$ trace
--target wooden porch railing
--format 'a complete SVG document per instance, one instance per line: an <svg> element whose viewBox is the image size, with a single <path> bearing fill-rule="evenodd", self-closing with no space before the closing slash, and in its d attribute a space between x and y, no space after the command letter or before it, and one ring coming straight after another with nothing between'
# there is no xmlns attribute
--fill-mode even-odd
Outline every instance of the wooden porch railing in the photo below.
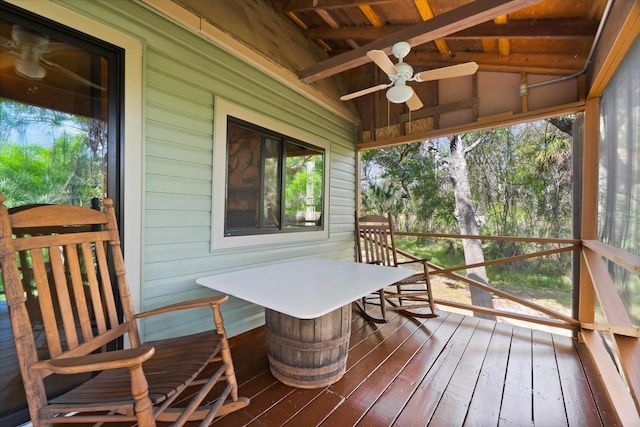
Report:
<svg viewBox="0 0 640 427"><path fill-rule="evenodd" d="M530 322L536 324L573 330L587 346L605 383L611 401L623 425L640 425L640 327L634 325L607 269L605 258L640 276L640 257L595 240L530 238L396 232L396 236L406 236L442 239L477 239L562 245L556 248L474 264L444 268L429 262L432 276L443 275L490 292L502 298L513 301L549 317L540 317L439 299L437 293L433 296L436 304ZM570 251L580 251L581 256L580 295L578 319L571 317L456 273L469 268L495 265ZM596 308L598 304L602 313L603 321L596 323ZM397 252L410 259L416 259L415 255L402 251Z"/></svg>
<svg viewBox="0 0 640 427"><path fill-rule="evenodd" d="M580 339L584 341L599 370L612 401L624 425L640 425L640 327L634 326L606 266L605 258L635 274L640 276L640 257L596 240L584 240L582 244L580 293L581 299L579 303ZM596 299L602 312L603 322L595 323L595 303ZM605 339L610 343L608 347L604 344Z"/></svg>

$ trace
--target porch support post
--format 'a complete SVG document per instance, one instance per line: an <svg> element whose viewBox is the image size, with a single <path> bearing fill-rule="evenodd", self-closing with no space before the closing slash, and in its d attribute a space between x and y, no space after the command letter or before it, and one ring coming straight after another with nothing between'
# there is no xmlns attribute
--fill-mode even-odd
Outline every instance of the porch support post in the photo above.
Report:
<svg viewBox="0 0 640 427"><path fill-rule="evenodd" d="M600 116L599 107L600 97L587 99L585 107L583 159L582 202L581 209L582 216L581 223L581 239L586 240L596 240L597 234L598 188L599 154L599 124ZM578 320L582 323L595 323L595 290L583 256L580 263L580 283L578 293Z"/></svg>

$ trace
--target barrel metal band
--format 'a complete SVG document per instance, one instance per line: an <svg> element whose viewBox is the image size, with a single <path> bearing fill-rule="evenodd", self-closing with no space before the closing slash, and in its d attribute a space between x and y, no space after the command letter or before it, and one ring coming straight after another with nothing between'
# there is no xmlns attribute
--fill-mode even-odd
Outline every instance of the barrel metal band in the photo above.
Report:
<svg viewBox="0 0 640 427"><path fill-rule="evenodd" d="M307 368L303 367L296 367L280 362L270 355L268 357L271 367L279 371L288 375L294 375L302 377L309 377L318 376L335 373L339 373L346 364L346 359L343 359L328 365L320 367Z"/></svg>
<svg viewBox="0 0 640 427"><path fill-rule="evenodd" d="M348 342L350 335L346 334L343 336L332 340L317 342L303 342L286 338L266 328L267 336L267 342L272 342L282 346L300 351L316 351L333 349L342 345Z"/></svg>

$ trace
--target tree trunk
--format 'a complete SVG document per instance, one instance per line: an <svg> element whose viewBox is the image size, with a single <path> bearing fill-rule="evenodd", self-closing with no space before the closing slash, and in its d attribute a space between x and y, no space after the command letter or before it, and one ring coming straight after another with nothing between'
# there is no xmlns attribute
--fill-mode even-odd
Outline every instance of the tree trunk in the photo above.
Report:
<svg viewBox="0 0 640 427"><path fill-rule="evenodd" d="M476 220L468 177L467 165L465 157L466 150L460 137L456 135L450 139L449 175L454 188L455 204L454 214L459 226L460 233L464 235L479 235L479 228ZM463 239L463 246L466 265L484 262L484 257L481 239ZM493 308L491 293L470 285L471 300L473 304L482 307ZM485 266L467 269L467 277L484 284L489 284ZM475 316L495 320L494 316L475 312Z"/></svg>

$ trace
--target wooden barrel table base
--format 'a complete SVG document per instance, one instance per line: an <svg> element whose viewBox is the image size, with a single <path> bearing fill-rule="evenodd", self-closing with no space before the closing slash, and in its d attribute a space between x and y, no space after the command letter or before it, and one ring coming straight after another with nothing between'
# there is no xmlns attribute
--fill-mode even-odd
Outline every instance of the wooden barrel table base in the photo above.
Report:
<svg viewBox="0 0 640 427"><path fill-rule="evenodd" d="M266 308L265 313L265 323L267 335L267 347L270 369L275 378L287 385L308 389L324 387L332 384L339 380L345 373L350 334L351 316L351 305L349 304L314 319L301 319Z"/></svg>

